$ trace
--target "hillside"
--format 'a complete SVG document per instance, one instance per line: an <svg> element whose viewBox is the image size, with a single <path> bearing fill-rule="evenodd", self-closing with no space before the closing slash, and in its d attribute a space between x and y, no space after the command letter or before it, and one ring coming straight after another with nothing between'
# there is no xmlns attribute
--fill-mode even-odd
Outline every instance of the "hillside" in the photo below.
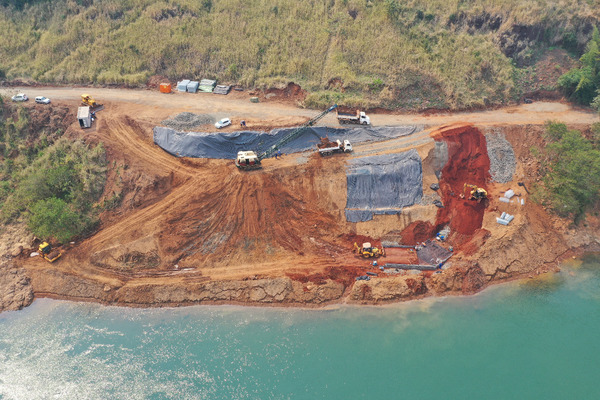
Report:
<svg viewBox="0 0 600 400"><path fill-rule="evenodd" d="M536 93L554 90L558 76L567 71L583 51L600 16L600 1L575 2L560 0L525 2L517 0L427 1L369 0L308 1L276 0L185 0L167 1L145 0L79 0L31 1L5 0L0 3L0 79L72 84L145 86L156 75L175 81L184 78L215 78L220 81L249 87L268 88L294 81L308 91L305 105L318 107L335 102L354 106L411 109L443 108L460 109L502 104Z"/></svg>

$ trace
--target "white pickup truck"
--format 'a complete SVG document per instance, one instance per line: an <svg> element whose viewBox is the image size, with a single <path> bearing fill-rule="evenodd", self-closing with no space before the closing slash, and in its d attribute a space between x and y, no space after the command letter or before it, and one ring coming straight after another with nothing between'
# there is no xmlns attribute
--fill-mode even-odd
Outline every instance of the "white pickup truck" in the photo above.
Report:
<svg viewBox="0 0 600 400"><path fill-rule="evenodd" d="M328 156L337 153L343 152L348 153L353 151L352 146L348 139L343 141L339 140L339 139L331 143L327 138L323 138L317 146L319 152L321 156Z"/></svg>

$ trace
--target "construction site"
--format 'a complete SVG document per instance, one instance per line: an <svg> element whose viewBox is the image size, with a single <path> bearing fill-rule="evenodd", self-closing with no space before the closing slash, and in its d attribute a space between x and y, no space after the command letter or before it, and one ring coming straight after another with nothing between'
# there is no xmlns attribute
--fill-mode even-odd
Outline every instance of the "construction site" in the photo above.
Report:
<svg viewBox="0 0 600 400"><path fill-rule="evenodd" d="M543 122L560 118L571 124L597 121L597 115L572 109L562 103L537 103L471 114L402 115L374 112L336 115L335 106L323 111L297 108L294 97L284 91L254 104L245 93L233 93L217 100L195 95L112 89L96 89L93 96L103 103L94 121L85 130L76 118L80 92L71 88L47 88L54 104L73 108L73 118L65 135L104 145L111 165L102 200L119 194L119 206L103 212L98 230L92 235L61 246L61 257L53 260L29 256L36 248L26 248L14 260L29 276L35 296L135 306L172 306L204 303L229 304L320 306L335 303L377 304L433 296L474 293L495 282L553 271L582 237L569 237L564 223L530 200L528 192L538 177L538 166L529 148L542 140ZM228 116L232 125L216 130L215 121ZM358 126L350 126L345 118L356 118Z"/></svg>

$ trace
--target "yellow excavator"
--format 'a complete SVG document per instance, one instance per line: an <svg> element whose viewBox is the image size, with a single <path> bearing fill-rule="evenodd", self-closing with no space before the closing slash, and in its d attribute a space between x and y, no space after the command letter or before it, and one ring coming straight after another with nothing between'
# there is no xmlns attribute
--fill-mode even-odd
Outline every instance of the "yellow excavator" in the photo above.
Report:
<svg viewBox="0 0 600 400"><path fill-rule="evenodd" d="M480 200L487 199L488 194L486 190L475 185L465 183L463 189L463 198L465 195L465 193L468 187L470 190L469 200L476 200L478 203L482 201Z"/></svg>
<svg viewBox="0 0 600 400"><path fill-rule="evenodd" d="M82 94L81 96L82 100L82 104L85 106L89 106L92 111L98 111L104 108L105 107L101 104L100 104L88 94Z"/></svg>
<svg viewBox="0 0 600 400"><path fill-rule="evenodd" d="M63 253L57 250L53 250L52 246L47 242L42 242L39 246L38 250L40 257L51 263L55 261L61 257Z"/></svg>
<svg viewBox="0 0 600 400"><path fill-rule="evenodd" d="M367 242L363 243L361 248L355 241L353 251L359 255L365 258L370 258L374 257L377 258L385 255L385 251L382 245L381 249L380 249L371 245L371 243Z"/></svg>

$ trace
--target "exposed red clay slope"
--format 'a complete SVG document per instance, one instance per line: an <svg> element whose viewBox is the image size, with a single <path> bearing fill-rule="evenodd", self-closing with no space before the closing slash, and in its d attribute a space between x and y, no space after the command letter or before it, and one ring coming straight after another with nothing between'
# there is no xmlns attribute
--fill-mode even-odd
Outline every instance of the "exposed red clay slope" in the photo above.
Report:
<svg viewBox="0 0 600 400"><path fill-rule="evenodd" d="M461 124L443 127L432 133L433 140L446 142L448 146L448 161L442 170L440 182L440 191L445 207L439 209L436 221L436 230L449 223L452 232L463 235L474 235L482 226L485 207L485 202L478 203L469 199L467 194L463 200L460 196L463 192L464 184L472 184L485 188L490 178L489 171L490 165L485 138L481 132L471 124Z"/></svg>

